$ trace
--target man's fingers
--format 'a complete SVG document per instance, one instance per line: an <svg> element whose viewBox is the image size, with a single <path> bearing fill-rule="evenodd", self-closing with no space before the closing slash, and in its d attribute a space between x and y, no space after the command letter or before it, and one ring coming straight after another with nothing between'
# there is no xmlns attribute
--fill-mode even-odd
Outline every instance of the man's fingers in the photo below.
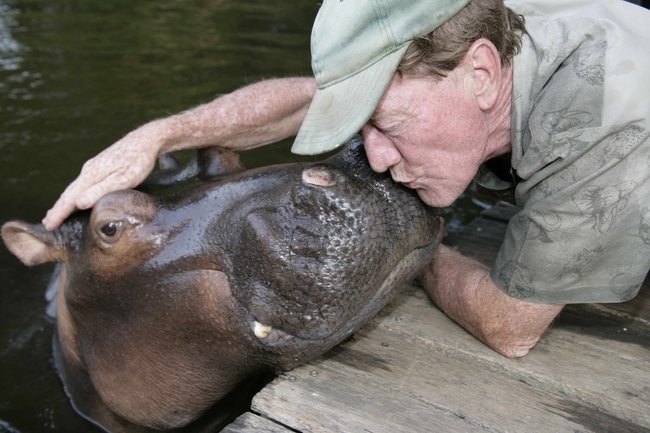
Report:
<svg viewBox="0 0 650 433"><path fill-rule="evenodd" d="M54 230L59 227L64 220L74 211L75 207L75 203L71 200L67 200L62 196L55 204L46 214L45 218L43 219L42 223L48 231Z"/></svg>
<svg viewBox="0 0 650 433"><path fill-rule="evenodd" d="M87 188L98 182L102 181L97 172L89 169L90 161L87 161L84 165L80 174L64 191L51 209L47 212L45 217L42 222L46 229L50 231L58 228L61 224L76 208L80 197L85 195L84 193ZM84 209L93 206L94 201L87 206L83 207Z"/></svg>
<svg viewBox="0 0 650 433"><path fill-rule="evenodd" d="M49 210L42 222L46 229L51 231L59 227L60 225L76 208L81 209L86 209L90 208L103 196L108 193L117 189L121 189L118 183L102 181L85 190L81 190L78 186L71 184L57 201L51 210Z"/></svg>
<svg viewBox="0 0 650 433"><path fill-rule="evenodd" d="M90 187L77 197L76 202L76 207L80 209L87 209L95 205L95 204L100 198L109 193L120 189L124 189L120 183L105 180Z"/></svg>
<svg viewBox="0 0 650 433"><path fill-rule="evenodd" d="M88 161L78 178L73 181L64 191L53 207L48 211L42 222L46 229L50 231L58 228L61 224L76 208L85 209L92 207L96 202L108 189L105 185L107 177L100 178L97 172L88 169Z"/></svg>
<svg viewBox="0 0 650 433"><path fill-rule="evenodd" d="M49 230L56 229L76 208L87 209L93 206L104 195L116 190L132 188L144 180L154 167L156 158L161 144L152 139L150 134L141 129L139 133L132 132L97 155L84 163L80 173L76 180L69 185L55 204L47 213L42 224Z"/></svg>

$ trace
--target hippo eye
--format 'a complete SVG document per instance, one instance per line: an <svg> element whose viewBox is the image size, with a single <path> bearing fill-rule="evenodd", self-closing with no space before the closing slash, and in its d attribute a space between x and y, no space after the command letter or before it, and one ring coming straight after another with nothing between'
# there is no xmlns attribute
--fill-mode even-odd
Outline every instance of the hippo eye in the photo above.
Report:
<svg viewBox="0 0 650 433"><path fill-rule="evenodd" d="M117 231L118 227L118 223L113 222L109 222L109 223L105 225L100 229L102 233L106 236L111 237L115 235Z"/></svg>
<svg viewBox="0 0 650 433"><path fill-rule="evenodd" d="M116 242L120 235L123 227L122 222L118 221L110 221L98 227L98 234L105 242L112 243Z"/></svg>

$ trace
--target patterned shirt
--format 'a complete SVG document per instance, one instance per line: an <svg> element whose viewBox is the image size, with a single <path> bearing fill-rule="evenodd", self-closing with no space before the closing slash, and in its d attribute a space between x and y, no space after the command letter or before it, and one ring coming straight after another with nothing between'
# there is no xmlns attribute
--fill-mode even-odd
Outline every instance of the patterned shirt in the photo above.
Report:
<svg viewBox="0 0 650 433"><path fill-rule="evenodd" d="M523 48L513 61L513 86L511 180L495 177L485 165L481 167L474 181L489 188L506 190L514 185L514 201L522 209L509 223L507 234L491 273L492 281L505 292L520 299L540 303L622 302L635 297L650 267L650 48L650 11L620 0L555 0L515 1L505 4L526 18L527 34L523 36Z"/></svg>

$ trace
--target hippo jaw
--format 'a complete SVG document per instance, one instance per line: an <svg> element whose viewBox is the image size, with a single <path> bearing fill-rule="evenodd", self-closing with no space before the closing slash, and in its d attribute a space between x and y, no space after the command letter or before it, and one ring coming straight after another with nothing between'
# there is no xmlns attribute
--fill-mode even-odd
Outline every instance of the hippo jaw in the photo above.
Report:
<svg viewBox="0 0 650 433"><path fill-rule="evenodd" d="M289 370L322 354L347 338L356 331L370 318L376 315L394 296L395 288L414 278L417 272L421 269L430 261L438 246L437 241L428 245L417 248L405 255L398 264L383 281L374 294L359 310L337 329L328 335L320 335L300 337L291 334L269 325L253 320L250 325L259 342L276 355L275 368L279 370ZM255 313L251 313L251 317L256 317Z"/></svg>
<svg viewBox="0 0 650 433"><path fill-rule="evenodd" d="M232 392L240 382L264 369L264 365L256 358L245 329L240 328L239 319L244 313L231 294L225 273L214 270L191 270L167 276L165 283L153 286L147 297L148 305L139 304L124 293L119 306L114 304L107 310L101 306L104 300L94 304L86 299L73 299L79 288L75 286L82 282L104 291L127 287L129 280L139 286L136 275L131 275L112 281L90 280L69 270L61 300L70 320L63 315L57 319L59 355L55 360L67 390L75 406L83 416L111 430L114 424L123 424L124 420L137 425L163 430L181 427L193 421L209 408ZM98 396L94 405L88 406L86 402L88 389ZM69 337L69 329L74 331L74 340ZM104 404L110 411L102 410Z"/></svg>

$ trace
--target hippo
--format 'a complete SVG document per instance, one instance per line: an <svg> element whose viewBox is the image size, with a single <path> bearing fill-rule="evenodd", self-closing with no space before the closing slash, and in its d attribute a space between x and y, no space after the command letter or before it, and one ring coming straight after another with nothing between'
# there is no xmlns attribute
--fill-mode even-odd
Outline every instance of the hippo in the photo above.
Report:
<svg viewBox="0 0 650 433"><path fill-rule="evenodd" d="M91 211L77 211L54 231L15 220L2 226L2 239L11 252L28 266L54 261L62 263L56 282L58 289L54 360L72 404L80 414L109 432L139 432L176 429L187 425L231 395L245 380L270 372L284 372L321 355L350 336L391 300L398 286L414 278L431 259L437 247L440 222L438 211L425 205L413 191L370 169L360 137L353 138L340 153L321 162L306 164L293 163L245 170L235 153L217 147L201 151L197 160L184 168L168 160L137 190L117 191L104 196Z"/></svg>

